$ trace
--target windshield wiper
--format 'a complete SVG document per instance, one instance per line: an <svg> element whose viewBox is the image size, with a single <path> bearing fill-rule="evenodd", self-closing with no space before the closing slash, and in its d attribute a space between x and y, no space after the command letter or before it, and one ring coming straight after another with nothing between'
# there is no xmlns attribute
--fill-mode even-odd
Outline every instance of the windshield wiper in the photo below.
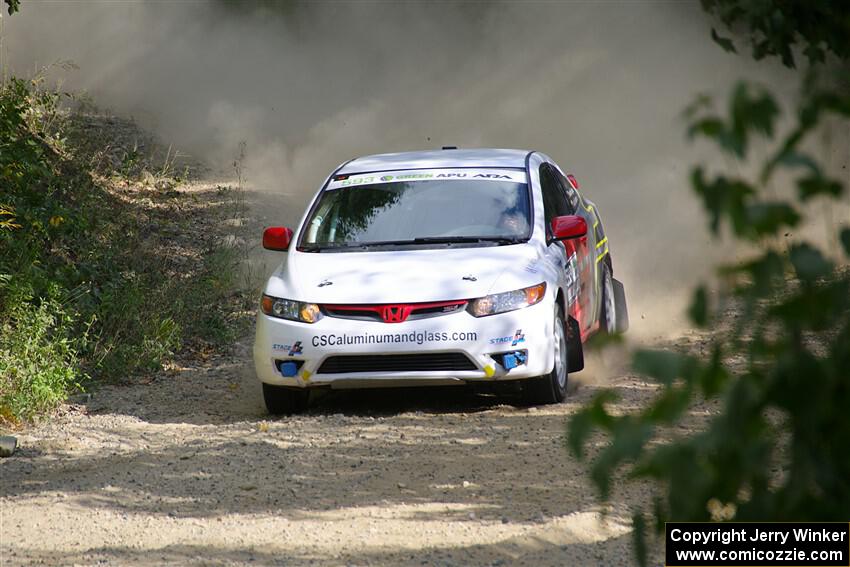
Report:
<svg viewBox="0 0 850 567"><path fill-rule="evenodd" d="M375 246L389 246L403 244L413 244L413 240L406 240L402 241L384 241L366 242L362 243L358 242L336 243L323 244L319 245L313 245L303 248L303 252L311 252L334 251L340 250L363 249Z"/></svg>
<svg viewBox="0 0 850 567"><path fill-rule="evenodd" d="M521 239L512 237L486 237L464 236L434 236L432 237L418 237L413 239L364 242L337 243L304 247L304 252L319 252L327 250L356 249L365 249L374 247L415 245L424 244L480 243L515 244L521 242Z"/></svg>
<svg viewBox="0 0 850 567"><path fill-rule="evenodd" d="M463 236L437 236L433 237L418 237L412 240L413 244L448 243L469 243L492 242L503 244L509 244L518 243L520 239L508 237L485 237Z"/></svg>
<svg viewBox="0 0 850 567"><path fill-rule="evenodd" d="M351 248L358 248L362 247L362 244L356 243L338 243L336 244L315 244L302 247L298 250L305 252L320 252L328 250L333 250Z"/></svg>

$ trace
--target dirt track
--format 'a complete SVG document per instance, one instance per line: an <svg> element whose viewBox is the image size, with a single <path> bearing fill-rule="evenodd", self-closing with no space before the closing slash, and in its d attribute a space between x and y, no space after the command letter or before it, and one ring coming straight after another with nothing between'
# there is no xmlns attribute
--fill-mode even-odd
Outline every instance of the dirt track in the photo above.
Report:
<svg viewBox="0 0 850 567"><path fill-rule="evenodd" d="M362 565L633 565L628 505L642 499L633 489L617 495L604 522L582 466L569 456L563 446L564 419L595 393L592 370L572 377L574 390L566 404L541 408L521 408L465 393L459 389L362 391L332 394L304 416L273 420L265 414L249 360L249 338L231 356L159 376L150 382L103 388L84 406L68 406L61 418L19 434L20 452L1 462L2 565L43 564L186 565L299 564ZM611 380L624 396L624 407L639 403L650 392L640 380L621 375Z"/></svg>

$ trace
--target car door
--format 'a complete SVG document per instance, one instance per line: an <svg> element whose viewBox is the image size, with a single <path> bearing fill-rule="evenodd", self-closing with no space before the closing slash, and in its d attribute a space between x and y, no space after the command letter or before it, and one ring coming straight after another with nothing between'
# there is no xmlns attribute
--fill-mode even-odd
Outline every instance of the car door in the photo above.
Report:
<svg viewBox="0 0 850 567"><path fill-rule="evenodd" d="M582 311L581 327L583 335L594 328L598 318L599 308L601 304L601 275L596 261L597 257L596 251L601 241L600 235L601 224L594 206L582 199L581 195L560 169L556 169L556 175L559 186L565 195L570 207L570 214L580 215L586 221L588 228L588 233L583 250L584 254L578 258L580 264Z"/></svg>
<svg viewBox="0 0 850 567"><path fill-rule="evenodd" d="M602 279L603 275L602 267L608 253L607 237L605 235L599 212L595 204L585 198L579 194L580 208L587 211L592 221L588 221L589 226L589 230L592 234L594 245L589 248L591 255L594 259L594 283L593 289L596 320L598 321L601 316L603 285Z"/></svg>
<svg viewBox="0 0 850 567"><path fill-rule="evenodd" d="M583 338L593 323L592 310L592 296L589 295L593 276L587 237L583 237L560 242L555 240L549 244L547 251L558 266L565 271L565 282L564 289L568 314L577 320ZM551 235L551 220L557 216L576 214L575 210L568 200L567 195L558 178L558 172L554 164L544 163L540 167L539 175L544 206L544 214L548 240Z"/></svg>

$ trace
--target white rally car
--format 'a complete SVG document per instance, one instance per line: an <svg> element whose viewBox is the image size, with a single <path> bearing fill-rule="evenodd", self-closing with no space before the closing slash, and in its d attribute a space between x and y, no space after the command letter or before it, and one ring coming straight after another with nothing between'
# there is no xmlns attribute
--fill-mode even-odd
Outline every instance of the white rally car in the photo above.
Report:
<svg viewBox="0 0 850 567"><path fill-rule="evenodd" d="M583 368L582 344L594 331L624 331L627 325L623 287L613 276L611 256L597 208L579 193L577 182L544 154L515 149L439 150L366 156L347 162L332 173L312 201L298 229L267 227L263 236L264 248L286 252L283 262L267 281L257 321L253 358L270 413L292 413L306 408L310 389L411 385L484 384L521 380L521 390L527 403L554 403L565 399L568 373Z"/></svg>

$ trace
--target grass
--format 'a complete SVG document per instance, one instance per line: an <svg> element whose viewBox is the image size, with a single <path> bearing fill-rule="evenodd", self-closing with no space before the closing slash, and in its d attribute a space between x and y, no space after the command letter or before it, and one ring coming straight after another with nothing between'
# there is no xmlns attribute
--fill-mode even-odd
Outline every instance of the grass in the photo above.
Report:
<svg viewBox="0 0 850 567"><path fill-rule="evenodd" d="M65 394L69 389L79 386L76 382L80 375L74 370L78 363L73 339L68 336L61 307L51 301L45 301L37 306L26 301L15 305L15 313L6 313L0 330L0 388L2 403L0 407L0 419L15 421L49 411L64 399Z"/></svg>
<svg viewBox="0 0 850 567"><path fill-rule="evenodd" d="M12 79L0 88L0 348L0 421L9 425L50 413L72 391L159 370L175 357L227 347L237 336L242 320L237 315L247 299L239 290L240 250L222 245L217 222L238 208L238 191L214 191L229 196L212 207L199 192L174 190L198 167L177 162L182 156L169 147L165 152L128 121L109 117L68 113L61 108L62 94L43 89L41 82Z"/></svg>

